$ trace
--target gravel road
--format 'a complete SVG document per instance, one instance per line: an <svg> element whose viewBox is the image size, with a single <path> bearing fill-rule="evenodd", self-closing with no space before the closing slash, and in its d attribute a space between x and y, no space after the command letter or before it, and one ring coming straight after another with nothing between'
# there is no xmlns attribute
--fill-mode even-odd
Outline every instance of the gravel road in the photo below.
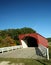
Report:
<svg viewBox="0 0 51 65"><path fill-rule="evenodd" d="M35 59L42 58L42 56L37 55L37 53L38 52L39 54L39 51L37 51L37 52L36 51L34 47L29 47L31 48L25 48L13 50L8 52L0 53L0 58L31 58Z"/></svg>

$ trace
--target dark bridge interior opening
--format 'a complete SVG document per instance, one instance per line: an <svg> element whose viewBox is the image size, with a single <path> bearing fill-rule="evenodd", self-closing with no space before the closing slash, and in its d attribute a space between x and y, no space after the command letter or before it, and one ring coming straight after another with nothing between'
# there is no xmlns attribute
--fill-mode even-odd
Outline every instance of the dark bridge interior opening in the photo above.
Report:
<svg viewBox="0 0 51 65"><path fill-rule="evenodd" d="M29 47L38 47L37 40L33 37L27 36L27 38L26 36L24 40L25 42L28 46Z"/></svg>

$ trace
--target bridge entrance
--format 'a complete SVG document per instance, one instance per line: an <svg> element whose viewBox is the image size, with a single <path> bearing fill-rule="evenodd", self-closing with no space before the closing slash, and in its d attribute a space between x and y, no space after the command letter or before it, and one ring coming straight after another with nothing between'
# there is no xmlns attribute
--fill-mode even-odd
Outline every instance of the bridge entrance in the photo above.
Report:
<svg viewBox="0 0 51 65"><path fill-rule="evenodd" d="M27 46L30 47L38 47L37 39L36 39L33 37L28 36L23 39Z"/></svg>

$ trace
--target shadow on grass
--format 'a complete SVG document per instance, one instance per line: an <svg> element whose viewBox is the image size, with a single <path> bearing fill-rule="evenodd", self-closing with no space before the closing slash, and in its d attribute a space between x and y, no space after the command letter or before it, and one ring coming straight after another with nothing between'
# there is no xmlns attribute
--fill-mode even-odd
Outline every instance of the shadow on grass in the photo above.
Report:
<svg viewBox="0 0 51 65"><path fill-rule="evenodd" d="M44 65L48 65L47 64L39 60L35 60L37 61Z"/></svg>
<svg viewBox="0 0 51 65"><path fill-rule="evenodd" d="M49 60L45 59L43 60L35 60L37 61L44 65L51 65L51 59Z"/></svg>

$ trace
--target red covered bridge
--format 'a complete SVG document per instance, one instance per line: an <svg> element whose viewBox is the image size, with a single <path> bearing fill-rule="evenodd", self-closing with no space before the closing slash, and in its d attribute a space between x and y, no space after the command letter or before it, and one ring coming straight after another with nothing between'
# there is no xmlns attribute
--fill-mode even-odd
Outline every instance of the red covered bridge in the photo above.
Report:
<svg viewBox="0 0 51 65"><path fill-rule="evenodd" d="M23 34L19 35L19 37L21 44L22 44L21 40L25 40L24 41L27 45L29 47L38 47L39 45L40 44L46 47L48 47L48 42L46 38L37 33L32 33L30 34Z"/></svg>
<svg viewBox="0 0 51 65"><path fill-rule="evenodd" d="M23 34L19 35L20 44L24 47L23 48L33 47L37 50L34 50L38 52L38 53L39 55L41 51L41 54L49 60L49 55L48 46L48 42L46 38L41 35L37 33L30 33L32 34L28 33L30 34ZM38 51L38 50L39 50L40 51Z"/></svg>

